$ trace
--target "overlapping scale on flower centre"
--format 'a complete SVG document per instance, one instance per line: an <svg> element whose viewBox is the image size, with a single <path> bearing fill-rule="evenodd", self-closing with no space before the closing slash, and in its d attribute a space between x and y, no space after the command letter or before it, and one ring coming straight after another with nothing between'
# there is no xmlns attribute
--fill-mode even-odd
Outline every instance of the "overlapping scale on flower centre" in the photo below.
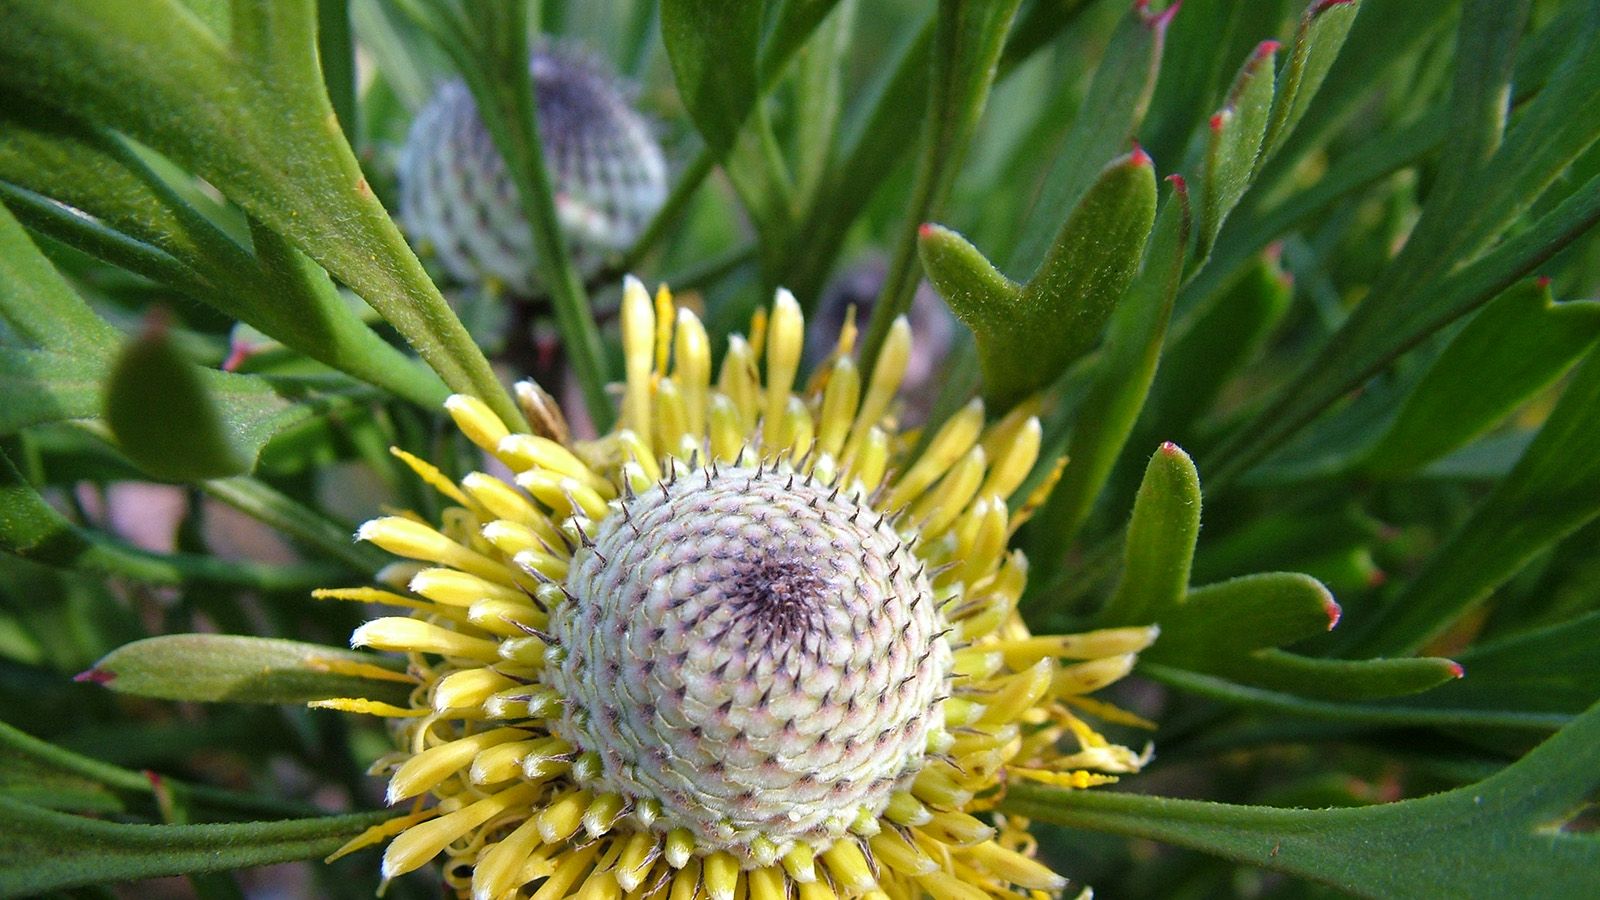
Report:
<svg viewBox="0 0 1600 900"><path fill-rule="evenodd" d="M580 751L599 757L591 789L619 793L662 826L688 828L703 851L728 850L749 860L800 842L821 848L884 811L893 790L919 770L930 730L942 728L939 710L952 659L924 567L887 518L861 501L803 474L768 468L700 469L630 498L599 525L593 544L578 552L565 585L572 599L554 613L551 625L566 657L548 673L567 705L556 730Z"/></svg>

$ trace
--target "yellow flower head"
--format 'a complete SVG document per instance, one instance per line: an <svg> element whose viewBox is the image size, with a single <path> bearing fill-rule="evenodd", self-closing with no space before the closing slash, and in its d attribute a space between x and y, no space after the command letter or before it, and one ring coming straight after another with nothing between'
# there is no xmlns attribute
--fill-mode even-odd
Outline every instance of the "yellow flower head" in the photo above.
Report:
<svg viewBox="0 0 1600 900"><path fill-rule="evenodd" d="M992 812L1009 780L1025 778L1084 788L1140 768L1142 756L1103 739L1079 714L1118 715L1083 695L1124 676L1155 630L1131 627L1070 636L1032 637L1015 612L1027 562L1006 543L1028 508L1008 503L1038 459L1041 426L1025 407L988 426L978 401L949 419L922 446L893 427L893 399L910 353L909 327L898 321L866 384L852 359L853 324L807 388L795 389L804 328L798 304L785 291L755 322L750 340L735 336L714 382L705 331L694 314L628 280L621 313L627 377L619 429L595 442L572 442L541 391L523 384L518 398L546 435L512 433L481 402L457 395L446 406L464 434L513 473L511 481L477 472L454 484L422 460L396 453L452 503L437 527L406 516L365 523L358 536L414 562L389 571L408 591L328 590L321 595L390 603L408 613L363 624L352 644L407 653L418 686L409 709L353 700L325 704L395 717L402 750L390 758L389 801L414 800L413 810L356 843L394 836L383 859L386 878L415 869L445 853L447 881L475 898L645 895L676 898L1003 897L1064 888L1066 880L1034 860L1025 822Z"/></svg>

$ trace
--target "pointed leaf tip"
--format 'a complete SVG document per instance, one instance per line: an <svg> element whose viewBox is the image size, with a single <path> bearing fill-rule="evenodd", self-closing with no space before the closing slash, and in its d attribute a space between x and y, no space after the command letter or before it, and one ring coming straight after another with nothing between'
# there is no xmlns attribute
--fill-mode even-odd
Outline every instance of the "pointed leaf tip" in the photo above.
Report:
<svg viewBox="0 0 1600 900"><path fill-rule="evenodd" d="M1153 161L1149 155L1137 141L1134 141L1128 158L1130 166L1139 167L1146 167L1151 166Z"/></svg>
<svg viewBox="0 0 1600 900"><path fill-rule="evenodd" d="M75 683L89 683L101 685L106 685L112 682L116 676L114 672L95 667L79 673L72 678Z"/></svg>
<svg viewBox="0 0 1600 900"><path fill-rule="evenodd" d="M1150 30L1158 32L1165 32L1182 4L1183 0L1175 0L1163 10L1153 13L1149 11L1149 0L1134 0L1133 9L1140 17L1143 25Z"/></svg>

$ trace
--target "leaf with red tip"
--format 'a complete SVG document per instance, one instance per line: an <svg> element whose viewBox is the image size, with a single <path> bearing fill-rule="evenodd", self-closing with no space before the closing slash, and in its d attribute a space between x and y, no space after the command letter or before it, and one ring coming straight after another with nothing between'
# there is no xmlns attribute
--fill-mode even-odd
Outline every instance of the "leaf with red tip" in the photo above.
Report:
<svg viewBox="0 0 1600 900"><path fill-rule="evenodd" d="M1274 40L1261 43L1240 69L1228 93L1224 106L1210 120L1196 212L1197 249L1194 265L1198 265L1208 254L1224 221L1248 188L1256 171L1273 101L1273 65L1278 45Z"/></svg>
<svg viewBox="0 0 1600 900"><path fill-rule="evenodd" d="M1165 443L1152 455L1138 493L1127 530L1121 581L1099 616L1103 626L1142 625L1160 621L1166 613L1182 601L1188 589L1189 575L1200 525L1201 493L1198 473L1190 457L1174 444Z"/></svg>
<svg viewBox="0 0 1600 900"><path fill-rule="evenodd" d="M1142 654L1142 659L1203 671L1216 671L1216 664L1226 658L1292 643L1332 630L1341 612L1331 593L1317 579L1299 573L1275 572L1245 576L1187 591L1184 600L1160 618L1161 635L1156 644Z"/></svg>
<svg viewBox="0 0 1600 900"><path fill-rule="evenodd" d="M1091 85L1058 152L1023 229L1021 238L1005 262L1015 272L1031 270L1044 258L1061 217L1092 184L1099 169L1129 146L1146 113L1157 79L1168 27L1180 4L1174 3L1161 13L1150 15L1145 4L1136 4L1124 17L1113 33Z"/></svg>
<svg viewBox="0 0 1600 900"><path fill-rule="evenodd" d="M1262 159L1270 158L1283 143L1301 119L1337 56L1360 8L1360 0L1342 0L1330 3L1325 0L1316 0L1308 8L1300 24L1289 59L1277 82L1275 99L1263 143Z"/></svg>
<svg viewBox="0 0 1600 900"><path fill-rule="evenodd" d="M1061 559L1051 548L1067 544L1082 526L1125 447L1143 409L1161 357L1189 243L1191 219L1188 189L1182 176L1171 175L1171 190L1158 216L1140 272L1112 314L1092 386L1075 413L1079 422L1093 422L1094 426L1073 429L1067 451L1071 463L1048 502L1034 515L1032 557L1042 582Z"/></svg>
<svg viewBox="0 0 1600 900"><path fill-rule="evenodd" d="M375 655L287 640L211 634L163 635L130 643L113 651L82 676L118 692L161 699L212 702L295 703L338 697L361 697L403 704L413 684L393 669L393 661Z"/></svg>

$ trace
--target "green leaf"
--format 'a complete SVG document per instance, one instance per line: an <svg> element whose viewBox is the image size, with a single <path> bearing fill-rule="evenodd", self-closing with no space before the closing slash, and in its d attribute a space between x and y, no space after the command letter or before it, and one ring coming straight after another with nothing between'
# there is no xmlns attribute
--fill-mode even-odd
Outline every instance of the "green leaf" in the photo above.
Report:
<svg viewBox="0 0 1600 900"><path fill-rule="evenodd" d="M1008 263L1017 271L1036 269L1050 246L1063 210L1071 210L1107 163L1125 151L1143 119L1155 89L1168 27L1180 8L1176 3L1159 13L1150 14L1143 4L1135 4L1124 16L1113 33L1087 93L1055 158ZM1057 4L1035 4L1035 9Z"/></svg>
<svg viewBox="0 0 1600 900"><path fill-rule="evenodd" d="M1600 176L1592 177L1531 224L1491 248L1492 242L1511 226L1600 134L1600 13L1600 8L1586 7L1586 19L1568 55L1552 79L1522 110L1493 155L1448 196L1430 198L1401 252L1379 275L1370 291L1332 337L1251 421L1217 448L1214 481L1230 482L1346 393L1433 332L1489 300L1600 220Z"/></svg>
<svg viewBox="0 0 1600 900"><path fill-rule="evenodd" d="M1298 573L1276 572L1244 576L1188 591L1186 598L1161 617L1162 634L1155 644L1140 655L1152 662L1205 670L1214 658L1281 646L1331 630L1339 620L1340 608L1325 586L1312 577Z"/></svg>
<svg viewBox="0 0 1600 900"><path fill-rule="evenodd" d="M93 360L63 352L30 350L0 345L0 394L8 398L0 407L0 434L11 434L26 427L47 422L94 417L102 411L103 373Z"/></svg>
<svg viewBox="0 0 1600 900"><path fill-rule="evenodd" d="M1600 453L1595 452L1595 435L1600 434L1600 350L1591 350L1576 372L1543 427L1510 474L1485 498L1470 518L1374 618L1359 645L1372 652L1389 653L1413 650L1444 630L1462 614L1483 602L1497 586L1517 572L1538 552L1600 514Z"/></svg>
<svg viewBox="0 0 1600 900"><path fill-rule="evenodd" d="M1015 302L1021 288L995 268L978 249L959 234L942 226L932 223L923 225L919 232L919 254L929 281L952 308L981 309L1002 308Z"/></svg>
<svg viewBox="0 0 1600 900"><path fill-rule="evenodd" d="M934 22L930 21L914 32L879 85L860 102L867 111L858 115L860 120L848 133L804 214L797 217L792 233L806 238L805 252L785 254L786 270L776 274L808 309L820 291L852 224L913 146L903 136L916 131L926 108L926 72L930 64Z"/></svg>
<svg viewBox="0 0 1600 900"><path fill-rule="evenodd" d="M1142 663L1138 672L1174 689L1235 707L1270 713L1275 718L1289 717L1327 722L1339 722L1386 728L1498 729L1520 731L1553 731L1567 724L1573 716L1569 713L1525 709L1519 704L1507 707L1479 708L1434 703L1435 699L1473 677L1469 672L1461 678L1416 695L1364 701L1310 699L1282 691L1246 685L1224 677L1153 663Z"/></svg>
<svg viewBox="0 0 1600 900"><path fill-rule="evenodd" d="M1476 644L1457 656L1467 676L1423 695L1394 702L1428 708L1541 713L1577 714L1600 699L1600 612L1593 612L1559 624Z"/></svg>
<svg viewBox="0 0 1600 900"><path fill-rule="evenodd" d="M155 825L115 823L58 813L0 797L0 826L8 836L0 845L0 893L9 896L46 892L101 883L229 870L326 856L368 828L394 815L388 811L283 821L192 825Z"/></svg>
<svg viewBox="0 0 1600 900"><path fill-rule="evenodd" d="M1138 433L1150 440L1165 438L1181 441L1192 439L1196 425L1212 408L1230 380L1256 357L1274 329L1288 311L1293 297L1293 283L1274 257L1259 253L1217 297L1217 302L1209 304L1186 321L1175 323Z"/></svg>
<svg viewBox="0 0 1600 900"><path fill-rule="evenodd" d="M944 296L954 313L975 331L983 370L985 394L996 410L1003 410L1053 382L1065 369L1099 344L1108 318L1136 273L1155 217L1156 191L1151 160L1137 150L1108 165L1065 222L1044 262L1032 278L1009 298L999 291L998 272L983 276L995 289ZM961 257L968 272L982 270L976 250L964 250ZM949 243L937 230L927 229L928 236ZM961 286L967 289L978 282L969 280Z"/></svg>
<svg viewBox="0 0 1600 900"><path fill-rule="evenodd" d="M986 105L997 73L998 61L1020 0L940 0L933 36L932 68L927 114L922 129L922 152L904 225L896 239L884 283L877 300L862 348L863 369L870 371L895 319L908 309L916 287L918 235L923 224L939 216Z"/></svg>
<svg viewBox="0 0 1600 900"><path fill-rule="evenodd" d="M1273 65L1278 47L1276 41L1266 41L1259 45L1242 67L1229 90L1224 106L1210 119L1197 212L1197 261L1207 257L1224 221L1248 188L1256 170L1273 98Z"/></svg>
<svg viewBox="0 0 1600 900"><path fill-rule="evenodd" d="M140 468L157 477L174 481L201 480L238 474L249 469L252 460L232 438L215 401L203 381L201 368L183 356L174 344L164 324L158 322L127 344L111 371L105 392L105 419L123 452Z"/></svg>
<svg viewBox="0 0 1600 900"><path fill-rule="evenodd" d="M1365 470L1385 477L1418 469L1476 438L1533 395L1555 382L1600 336L1600 302L1554 303L1547 284L1529 281L1511 289L1477 313L1455 337L1405 401L1396 420L1361 462Z"/></svg>
<svg viewBox="0 0 1600 900"><path fill-rule="evenodd" d="M1056 824L1160 841L1324 883L1358 895L1396 897L1464 896L1588 897L1600 891L1600 842L1592 834L1564 831L1560 828L1600 785L1600 707L1595 707L1514 764L1483 781L1440 794L1376 806L1317 810L1241 806L1101 791L1069 791L1013 782L1000 809L1007 813Z"/></svg>
<svg viewBox="0 0 1600 900"><path fill-rule="evenodd" d="M1464 670L1456 661L1438 657L1351 660L1314 658L1273 650L1261 650L1241 659L1218 665L1215 669L1238 681L1311 699L1350 702L1419 693L1462 677Z"/></svg>
<svg viewBox="0 0 1600 900"><path fill-rule="evenodd" d="M130 0L107 7L92 0L66 0L58 3L13 5L6 11L10 39L0 44L0 84L23 100L65 110L77 118L124 132L201 177L356 292L393 325L453 390L480 395L507 423L524 425L518 410L373 193L341 131L322 84L315 38L314 0L234 6L233 47L175 0Z"/></svg>
<svg viewBox="0 0 1600 900"><path fill-rule="evenodd" d="M762 4L737 0L664 0L660 5L661 32L681 99L697 129L719 158L731 149L741 126L758 99L757 55L761 36Z"/></svg>
<svg viewBox="0 0 1600 900"><path fill-rule="evenodd" d="M410 681L375 678L376 670L396 671L394 662L375 655L286 640L214 634L181 634L154 637L128 644L106 656L78 678L105 685L118 692L171 700L210 702L293 703L340 697L362 697L394 703L404 702L412 687Z"/></svg>
<svg viewBox="0 0 1600 900"><path fill-rule="evenodd" d="M1166 443L1150 458L1128 525L1122 579L1099 616L1103 625L1143 625L1158 620L1169 609L1181 602L1188 588L1188 580L1200 524L1201 494L1197 470L1189 456L1174 444Z"/></svg>
<svg viewBox="0 0 1600 900"><path fill-rule="evenodd" d="M39 250L5 205L0 204L0 322L24 341L47 351L78 352L87 346L102 352L111 352L120 342L120 335L108 324L99 318L66 282Z"/></svg>
<svg viewBox="0 0 1600 900"><path fill-rule="evenodd" d="M1272 112L1263 142L1263 158L1270 158L1294 129L1320 87L1339 52L1361 6L1360 0L1312 0L1302 20L1288 61L1278 78Z"/></svg>
<svg viewBox="0 0 1600 900"><path fill-rule="evenodd" d="M1042 545L1065 546L1088 518L1134 428L1156 374L1183 269L1190 231L1190 210L1187 188L1181 176L1170 176L1173 188L1157 220L1141 271L1113 312L1092 386L1075 412L1076 422L1066 451L1070 464L1046 505L1035 515L1033 528L1038 537L1036 564L1061 558Z"/></svg>

